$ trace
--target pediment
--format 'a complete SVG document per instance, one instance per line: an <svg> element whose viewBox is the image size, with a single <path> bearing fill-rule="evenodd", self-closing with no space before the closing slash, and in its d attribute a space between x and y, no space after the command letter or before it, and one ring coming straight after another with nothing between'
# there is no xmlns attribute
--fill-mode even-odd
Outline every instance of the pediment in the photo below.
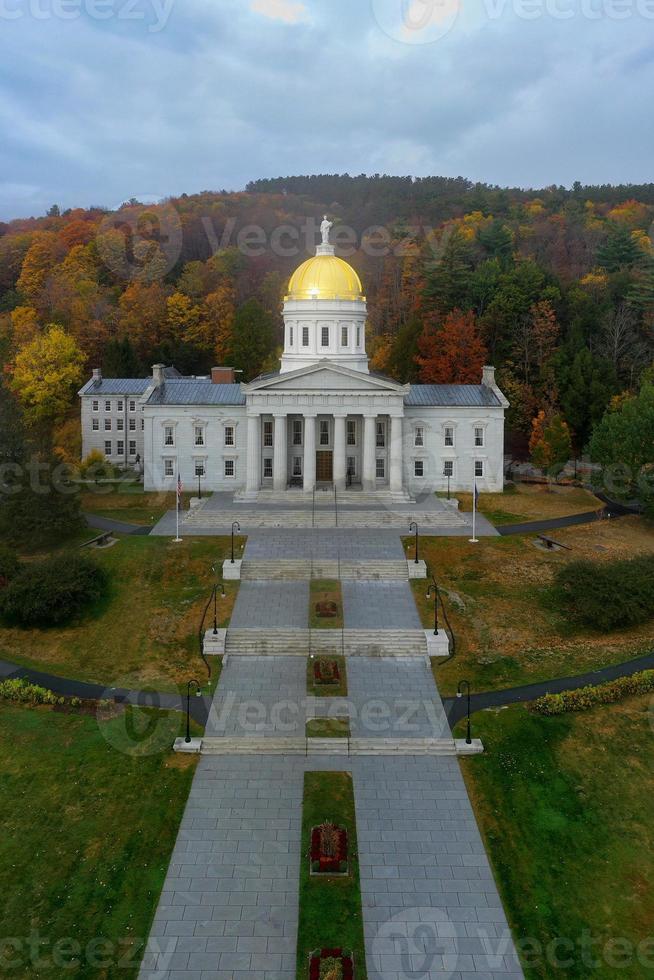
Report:
<svg viewBox="0 0 654 980"><path fill-rule="evenodd" d="M264 391L278 392L285 391L362 391L380 393L386 392L396 394L403 394L408 387L385 377L352 370L333 363L327 360L323 360L314 365L293 371L257 379L243 387L245 392Z"/></svg>

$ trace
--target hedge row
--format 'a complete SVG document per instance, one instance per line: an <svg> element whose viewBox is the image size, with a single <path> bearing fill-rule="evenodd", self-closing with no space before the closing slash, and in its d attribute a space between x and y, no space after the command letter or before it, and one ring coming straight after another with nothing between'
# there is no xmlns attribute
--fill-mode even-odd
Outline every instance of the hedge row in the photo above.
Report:
<svg viewBox="0 0 654 980"><path fill-rule="evenodd" d="M654 691L654 670L646 670L599 685L586 687L557 694L548 694L534 701L531 706L532 710L540 715L551 716L572 712L588 710L596 706L615 703L629 696L647 693Z"/></svg>
<svg viewBox="0 0 654 980"><path fill-rule="evenodd" d="M0 683L0 698L14 702L35 705L61 705L66 703L66 699L45 688L30 683L22 679L8 679ZM77 707L82 702L79 698L74 698L69 702Z"/></svg>
<svg viewBox="0 0 654 980"><path fill-rule="evenodd" d="M62 553L38 562L26 563L0 592L0 614L9 622L28 627L35 626L46 627L64 624L82 614L88 606L106 595L108 590L109 580L105 569L95 564L89 557L75 553Z"/></svg>
<svg viewBox="0 0 654 980"><path fill-rule="evenodd" d="M638 625L654 617L654 555L642 555L631 559L609 562L573 561L559 569L555 579L554 593L558 604L573 622L604 631Z"/></svg>

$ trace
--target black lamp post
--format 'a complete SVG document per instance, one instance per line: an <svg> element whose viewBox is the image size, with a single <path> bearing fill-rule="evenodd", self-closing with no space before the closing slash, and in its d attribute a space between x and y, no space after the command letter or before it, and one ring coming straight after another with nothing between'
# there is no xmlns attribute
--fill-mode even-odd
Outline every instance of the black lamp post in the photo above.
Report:
<svg viewBox="0 0 654 980"><path fill-rule="evenodd" d="M235 528L240 534L240 525L238 521L232 522L231 535L231 564L235 563L234 552L234 538Z"/></svg>
<svg viewBox="0 0 654 980"><path fill-rule="evenodd" d="M412 521L409 526L409 530L411 531L415 529L415 563L418 564L419 562L419 531L417 523L414 521Z"/></svg>
<svg viewBox="0 0 654 980"><path fill-rule="evenodd" d="M448 502L451 499L450 494L450 486L451 476L449 472L445 474L447 478L447 498Z"/></svg>
<svg viewBox="0 0 654 980"><path fill-rule="evenodd" d="M185 741L187 744L191 742L190 729L190 706L191 688L193 685L196 689L196 696L200 696L201 688L200 683L194 680L190 680L187 685L187 695L186 728L186 734Z"/></svg>
<svg viewBox="0 0 654 980"><path fill-rule="evenodd" d="M198 480L198 499L201 500L202 498L201 482L202 474L199 470L197 474Z"/></svg>
<svg viewBox="0 0 654 980"><path fill-rule="evenodd" d="M470 682L466 680L461 680L458 685L457 690L457 698L463 698L463 688L465 688L467 693L467 725L466 744L470 745L472 743L471 734L471 691Z"/></svg>
<svg viewBox="0 0 654 980"><path fill-rule="evenodd" d="M433 589L434 592L434 635L438 636L438 613L439 591L436 581L432 579L432 584L429 585L426 597L427 599L431 599Z"/></svg>

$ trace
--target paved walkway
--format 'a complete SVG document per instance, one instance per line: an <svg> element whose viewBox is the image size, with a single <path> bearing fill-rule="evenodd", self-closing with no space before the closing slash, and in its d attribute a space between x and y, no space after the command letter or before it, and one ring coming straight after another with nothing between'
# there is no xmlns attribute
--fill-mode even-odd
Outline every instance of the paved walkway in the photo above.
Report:
<svg viewBox="0 0 654 980"><path fill-rule="evenodd" d="M373 630L396 629L406 630L421 629L422 625L416 608L409 582L363 581L342 581L341 586L343 600L344 624L346 628Z"/></svg>
<svg viewBox="0 0 654 980"><path fill-rule="evenodd" d="M230 624L231 628L293 628L304 629L308 628L309 601L309 581L278 582L247 581L241 583L239 589Z"/></svg>
<svg viewBox="0 0 654 980"><path fill-rule="evenodd" d="M248 537L244 557L247 561L280 559L361 560L397 560L405 557L400 536L397 531L374 529L349 530L341 529L262 529Z"/></svg>

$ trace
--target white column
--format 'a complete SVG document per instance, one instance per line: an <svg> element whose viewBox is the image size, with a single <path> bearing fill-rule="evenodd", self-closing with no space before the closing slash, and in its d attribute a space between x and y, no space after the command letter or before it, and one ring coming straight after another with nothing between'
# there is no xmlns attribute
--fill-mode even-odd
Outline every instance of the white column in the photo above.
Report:
<svg viewBox="0 0 654 980"><path fill-rule="evenodd" d="M287 444L288 440L287 429L287 418L286 414L275 414L274 419L274 447L273 470L273 486L274 490L281 491L287 489L288 470L287 461Z"/></svg>
<svg viewBox="0 0 654 980"><path fill-rule="evenodd" d="M340 490L345 488L346 478L346 439L345 435L346 427L346 420L344 415L338 415L334 414L334 444L333 467L333 478L335 487Z"/></svg>
<svg viewBox="0 0 654 980"><path fill-rule="evenodd" d="M247 465L246 486L247 492L257 492L260 488L261 477L260 473L261 469L261 457L260 436L261 424L259 415L249 415L247 422Z"/></svg>
<svg viewBox="0 0 654 980"><path fill-rule="evenodd" d="M315 488L316 472L316 415L304 415L304 462L303 469L304 479L303 483L305 491L311 491Z"/></svg>
<svg viewBox="0 0 654 980"><path fill-rule="evenodd" d="M403 419L399 416L391 416L391 423L389 440L390 470L390 488L391 492L400 492L402 488L403 460Z"/></svg>
<svg viewBox="0 0 654 980"><path fill-rule="evenodd" d="M363 491L374 491L376 487L376 415L364 415L363 466Z"/></svg>

